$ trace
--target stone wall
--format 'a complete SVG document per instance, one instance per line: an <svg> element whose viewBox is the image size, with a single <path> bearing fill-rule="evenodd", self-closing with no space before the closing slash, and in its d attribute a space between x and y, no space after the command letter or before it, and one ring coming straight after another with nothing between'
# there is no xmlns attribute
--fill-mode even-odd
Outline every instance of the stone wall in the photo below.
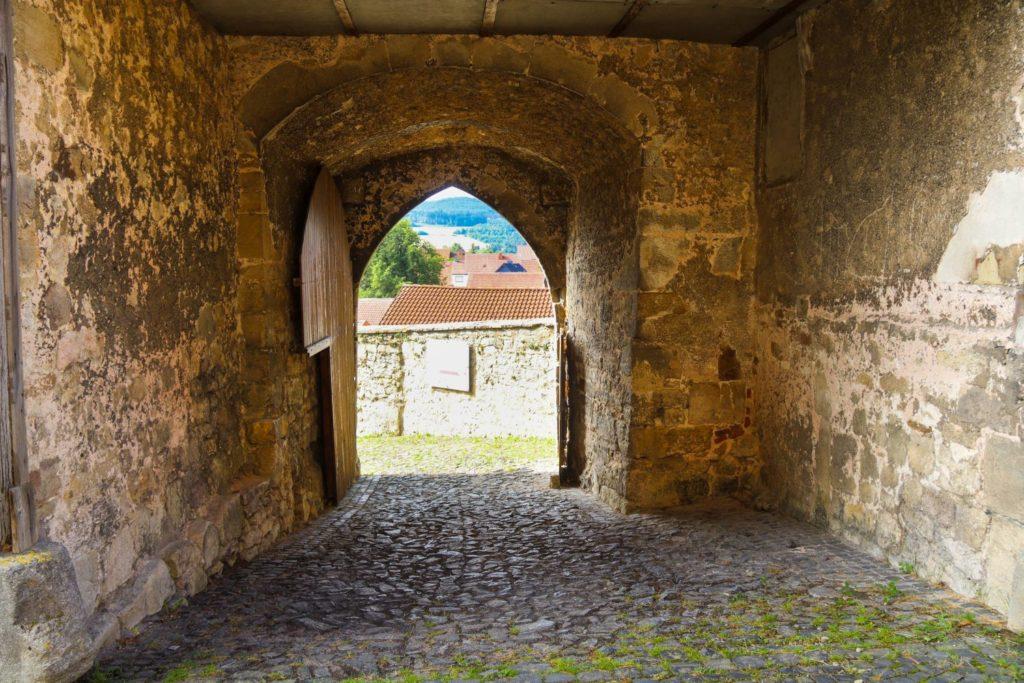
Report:
<svg viewBox="0 0 1024 683"><path fill-rule="evenodd" d="M463 436L532 436L554 438L556 431L557 385L557 364L554 322L523 321L492 322L400 327L371 327L360 330L358 337L358 429L360 434L423 434ZM468 393L431 387L425 360L426 344L433 340L457 340L470 346L471 389Z"/></svg>
<svg viewBox="0 0 1024 683"><path fill-rule="evenodd" d="M243 458L251 473L270 482L275 495L269 513L279 524L266 538L271 542L281 530L288 530L320 514L324 504L323 468L320 459L323 450L316 368L301 346L298 318L301 313L294 281L298 247L291 230L283 230L270 218L266 181L256 148L245 135L238 136L240 188L237 229L238 299L238 320L242 338L240 377L242 395L239 407L242 430Z"/></svg>
<svg viewBox="0 0 1024 683"><path fill-rule="evenodd" d="M750 496L758 469L748 393L755 357L746 324L753 287L756 163L757 51L665 41L565 37L369 36L302 38L230 37L236 63L236 95L244 124L260 145L263 168L272 170L271 216L281 211L281 229L295 229L313 169L323 164L342 179L346 205L352 208L353 249L366 254L391 226L365 206L415 204L425 188L420 181L457 183L506 169L537 167L573 191L567 202L565 238L538 230L527 238L541 247L565 248L565 267L547 268L557 280L565 270L564 320L571 342L572 435L569 459L585 484L617 508L666 507L718 492ZM505 190L532 186L512 176Z"/></svg>
<svg viewBox="0 0 1024 683"><path fill-rule="evenodd" d="M179 1L19 0L13 6L16 79L18 246L29 461L42 536L67 548L81 607L66 610L90 619L96 644L105 642L158 608L174 593L190 594L205 587L208 575L240 557L251 557L280 534L319 511L322 501L310 444L317 417L307 408L284 423L256 423L240 407L249 400L248 381L261 361L264 375L281 371L248 352L244 342L258 337L251 320L241 320L240 311L252 310L247 276L239 283L239 258L259 258L249 238L257 208L248 176L239 184L239 134L230 91L230 54L223 40ZM271 428L287 438L271 466L260 448ZM287 379L306 371L298 366L275 378L284 400L310 405L308 397L293 398ZM267 320L279 335L287 321ZM288 296L280 282L273 283L278 296Z"/></svg>
<svg viewBox="0 0 1024 683"><path fill-rule="evenodd" d="M748 302L752 293L756 220L754 203L756 106L755 50L683 44L666 48L659 43L648 58L630 63L631 81L654 100L659 124L645 152L639 220L637 321L631 363L631 462L627 489L628 507L671 507L708 495L749 496L759 468L756 437L750 425L750 384L756 362L747 320ZM660 74L642 78L633 69Z"/></svg>
<svg viewBox="0 0 1024 683"><path fill-rule="evenodd" d="M1024 242L1021 200L1024 195L1024 9L1017 3L862 2L834 0L805 17L796 36L772 48L763 65L761 220L757 273L758 303L754 325L759 347L756 420L765 460L762 501L829 527L846 539L892 561L912 563L918 572L1006 612L1024 608L1024 595L1012 595L1013 577L1024 573L1024 451L1022 447L1021 348L1018 261Z"/></svg>

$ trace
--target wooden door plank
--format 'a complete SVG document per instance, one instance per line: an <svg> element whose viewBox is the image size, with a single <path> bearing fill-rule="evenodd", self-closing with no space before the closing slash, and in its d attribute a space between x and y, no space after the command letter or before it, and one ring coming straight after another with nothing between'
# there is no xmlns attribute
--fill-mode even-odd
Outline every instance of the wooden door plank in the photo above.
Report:
<svg viewBox="0 0 1024 683"><path fill-rule="evenodd" d="M355 293L342 200L332 176L324 168L316 181L307 217L301 255L303 323L304 342L308 350L328 344L331 399L329 408L332 412L335 471L335 488L339 499L345 495L357 475L357 460L355 434L356 387L355 350Z"/></svg>
<svg viewBox="0 0 1024 683"><path fill-rule="evenodd" d="M14 551L28 550L36 543L38 532L35 518L34 497L30 483L24 410L24 395L21 370L19 296L16 260L17 226L15 187L16 167L14 157L15 142L13 126L14 110L11 8L9 0L0 0L0 109L0 272L0 303L4 311L4 324L0 326L0 549L10 544Z"/></svg>

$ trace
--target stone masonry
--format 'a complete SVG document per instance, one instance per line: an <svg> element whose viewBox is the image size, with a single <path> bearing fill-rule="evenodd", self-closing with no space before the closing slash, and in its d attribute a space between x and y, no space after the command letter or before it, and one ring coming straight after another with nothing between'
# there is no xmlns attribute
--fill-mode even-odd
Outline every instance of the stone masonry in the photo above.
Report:
<svg viewBox="0 0 1024 683"><path fill-rule="evenodd" d="M924 576L981 599L1004 613L1024 614L1024 473L1021 308L1020 246L1024 243L1024 99L1024 17L1020 5L900 3L863 12L860 3L840 0L805 16L796 35L767 52L763 182L759 193L762 233L758 259L756 321L759 350L755 419L761 438L766 503L830 528L844 538L893 563L911 563ZM887 36L904 35L903 59L893 59ZM851 36L874 36L852 49Z"/></svg>
<svg viewBox="0 0 1024 683"><path fill-rule="evenodd" d="M223 36L180 0L11 0L13 168L1 215L13 217L10 250L17 283L18 324L10 355L22 375L28 474L21 476L45 552L0 561L5 591L47 575L65 609L32 612L41 631L63 624L74 635L66 661L24 663L27 678L71 676L97 650L175 597L193 595L231 563L251 558L324 511L317 373L299 335L298 252L313 180L326 167L341 189L356 272L395 218L434 189L454 183L487 200L522 229L551 275L558 323L568 338L568 474L617 511L668 508L723 496L811 521L894 565L901 563L985 603L1024 628L1024 407L1021 378L1024 337L1024 6L1010 0L823 2L765 49L626 38L441 35ZM5 665L25 654L14 611L0 625Z"/></svg>
<svg viewBox="0 0 1024 683"><path fill-rule="evenodd" d="M360 434L428 434L444 436L532 436L553 438L556 434L557 368L554 321L495 321L482 323L456 323L444 325L386 326L360 329L358 337L358 428ZM431 340L453 340L467 343L470 347L471 391L464 392L435 388L430 385L425 362L425 347Z"/></svg>

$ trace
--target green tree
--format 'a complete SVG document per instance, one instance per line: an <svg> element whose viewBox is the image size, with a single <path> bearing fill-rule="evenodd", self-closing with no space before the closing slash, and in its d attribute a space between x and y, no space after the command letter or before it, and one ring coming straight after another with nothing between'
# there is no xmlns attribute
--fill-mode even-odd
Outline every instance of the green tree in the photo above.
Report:
<svg viewBox="0 0 1024 683"><path fill-rule="evenodd" d="M439 284L443 261L442 257L413 230L409 219L402 219L384 238L372 256L360 281L359 297L394 297L404 283L425 284Z"/></svg>

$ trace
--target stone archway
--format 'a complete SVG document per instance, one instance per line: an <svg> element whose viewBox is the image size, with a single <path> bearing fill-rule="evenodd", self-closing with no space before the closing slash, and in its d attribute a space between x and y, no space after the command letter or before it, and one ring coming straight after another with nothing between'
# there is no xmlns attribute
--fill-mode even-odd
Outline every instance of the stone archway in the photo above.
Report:
<svg viewBox="0 0 1024 683"><path fill-rule="evenodd" d="M347 221L353 252L354 277L358 279L365 265L387 230L411 209L432 194L448 186L455 186L472 194L488 204L509 220L536 251L555 295L559 297L565 285L565 264L573 188L570 179L556 169L531 160L519 159L499 150L483 147L451 147L426 150L387 158L361 168L346 172L338 178L346 201Z"/></svg>
<svg viewBox="0 0 1024 683"><path fill-rule="evenodd" d="M522 74L450 67L394 70L352 80L317 94L267 130L258 147L270 221L280 233L287 258L294 261L294 239L314 173L323 166L341 180L343 195L357 217L360 197L367 198L366 170L438 164L447 171L422 172L420 195L460 179L525 229L524 236L536 243L565 309L570 362L574 369L569 462L584 484L618 506L624 498L628 465L631 400L631 344L635 327L638 258L637 225L639 198L640 141L622 122L591 98L545 80ZM352 245L357 274L382 233L361 233L353 225ZM376 225L388 226L417 192L409 192L387 209L387 201L376 209ZM541 197L540 209L514 201L516 178L533 177L531 193ZM565 230L550 235L551 215L561 212ZM362 170L364 177L362 193L344 183ZM543 193L547 192L552 206L543 208Z"/></svg>

